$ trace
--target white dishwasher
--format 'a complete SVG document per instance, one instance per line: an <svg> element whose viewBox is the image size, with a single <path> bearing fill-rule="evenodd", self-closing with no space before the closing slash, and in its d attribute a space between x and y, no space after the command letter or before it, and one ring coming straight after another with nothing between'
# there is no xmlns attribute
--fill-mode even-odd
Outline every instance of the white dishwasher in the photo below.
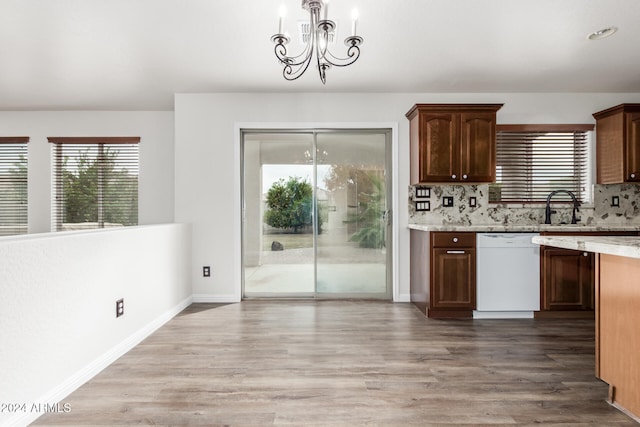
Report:
<svg viewBox="0 0 640 427"><path fill-rule="evenodd" d="M539 246L531 242L532 237L540 235L537 233L477 233L477 309L473 314L473 318L532 318L534 314L540 307L540 263Z"/></svg>

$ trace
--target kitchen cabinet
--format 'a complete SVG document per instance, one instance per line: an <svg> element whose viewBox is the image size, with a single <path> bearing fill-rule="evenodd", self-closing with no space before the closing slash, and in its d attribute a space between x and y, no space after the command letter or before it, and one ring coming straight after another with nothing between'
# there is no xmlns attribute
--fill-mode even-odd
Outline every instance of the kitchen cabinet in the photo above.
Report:
<svg viewBox="0 0 640 427"><path fill-rule="evenodd" d="M410 122L410 175L412 184L423 183L474 183L495 181L495 160L496 114L503 104L416 104L406 115Z"/></svg>
<svg viewBox="0 0 640 427"><path fill-rule="evenodd" d="M430 284L430 303L428 313L428 317L472 317L472 312L476 307L476 234L467 232L433 232L431 238L430 263L431 267Z"/></svg>
<svg viewBox="0 0 640 427"><path fill-rule="evenodd" d="M549 310L573 311L580 310L594 310L595 257L593 253L542 246L541 251L541 310Z"/></svg>
<svg viewBox="0 0 640 427"><path fill-rule="evenodd" d="M596 120L596 156L597 184L607 184L631 182L640 182L640 104L623 104L592 114Z"/></svg>
<svg viewBox="0 0 640 427"><path fill-rule="evenodd" d="M544 246L540 246L540 301L541 311L536 317L544 317L546 312L561 312L577 314L577 312L593 312L595 305L595 267L596 263L595 254L588 252ZM540 235L550 235L563 236L572 235L595 236L637 236L638 232L613 231L615 232L544 232Z"/></svg>
<svg viewBox="0 0 640 427"><path fill-rule="evenodd" d="M428 232L411 229L410 234L410 290L412 303L423 313L429 317L436 318L466 317L471 319L476 303L476 233L464 232Z"/></svg>

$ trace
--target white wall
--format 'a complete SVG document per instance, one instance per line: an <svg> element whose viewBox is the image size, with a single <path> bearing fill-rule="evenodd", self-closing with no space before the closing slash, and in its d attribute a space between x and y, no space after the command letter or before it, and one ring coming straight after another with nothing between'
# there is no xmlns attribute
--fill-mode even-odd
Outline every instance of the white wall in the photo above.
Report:
<svg viewBox="0 0 640 427"><path fill-rule="evenodd" d="M139 221L140 225L173 222L174 184L173 162L174 118L173 112L163 111L22 111L18 112L0 112L0 136L30 136L28 147L29 165L28 173L29 233L50 232L51 192L51 149L46 137L55 136L140 136Z"/></svg>
<svg viewBox="0 0 640 427"><path fill-rule="evenodd" d="M41 414L32 410L32 404L57 403L72 391L127 351L184 308L191 302L190 269L190 227L181 223L81 232L50 233L0 238L0 292L2 303L0 314L0 403L26 403L26 412L0 413L0 425L23 425ZM124 297L125 314L118 319L115 315L115 301Z"/></svg>
<svg viewBox="0 0 640 427"><path fill-rule="evenodd" d="M274 124L310 124L398 123L398 145L396 154L398 174L394 188L400 202L396 210L398 242L397 253L399 276L397 294L400 300L409 300L409 242L407 205L409 178L409 141L408 122L404 115L416 103L505 103L504 107L498 112L498 123L594 123L593 113L623 102L640 102L640 94L528 94L506 93L478 94L341 94L319 93L262 94L226 93L222 94L177 94L175 100L175 176L176 180L175 207L175 221L193 223L193 279L194 299L202 301L234 301L240 297L240 229L241 225L239 159L236 145L239 140L236 133L238 123L262 123L270 127ZM203 279L201 272L202 265L212 265L212 277Z"/></svg>

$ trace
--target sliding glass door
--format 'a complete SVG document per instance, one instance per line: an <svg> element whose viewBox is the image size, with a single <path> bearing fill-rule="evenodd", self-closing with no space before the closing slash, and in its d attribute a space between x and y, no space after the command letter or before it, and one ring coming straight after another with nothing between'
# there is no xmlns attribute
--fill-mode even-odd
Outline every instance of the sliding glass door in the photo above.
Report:
<svg viewBox="0 0 640 427"><path fill-rule="evenodd" d="M390 130L311 130L307 131L243 131L243 297L390 298L390 215L389 172Z"/></svg>
<svg viewBox="0 0 640 427"><path fill-rule="evenodd" d="M343 296L370 297L387 295L387 199L385 178L386 164L386 134L361 132L345 133L317 133L317 193L319 233L317 237L316 264L316 292L325 296L336 294Z"/></svg>
<svg viewBox="0 0 640 427"><path fill-rule="evenodd" d="M313 296L315 292L315 251L314 247L315 231L313 208L314 168L313 161L313 133L244 133L243 150L243 240L244 296Z"/></svg>

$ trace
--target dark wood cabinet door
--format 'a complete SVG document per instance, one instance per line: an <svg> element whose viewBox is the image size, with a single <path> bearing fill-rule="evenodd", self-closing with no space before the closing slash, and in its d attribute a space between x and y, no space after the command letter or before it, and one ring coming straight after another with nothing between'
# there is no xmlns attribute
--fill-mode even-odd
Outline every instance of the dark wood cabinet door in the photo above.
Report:
<svg viewBox="0 0 640 427"><path fill-rule="evenodd" d="M630 182L640 182L640 112L626 113L626 137L625 154L626 160L625 177L625 181Z"/></svg>
<svg viewBox="0 0 640 427"><path fill-rule="evenodd" d="M447 182L458 181L459 157L457 114L449 113L423 113L420 118L420 153L419 176L420 182Z"/></svg>
<svg viewBox="0 0 640 427"><path fill-rule="evenodd" d="M596 120L596 183L601 184L612 184L630 182L640 182L640 104L620 104L620 105L592 114Z"/></svg>
<svg viewBox="0 0 640 427"><path fill-rule="evenodd" d="M410 122L410 178L412 184L423 183L434 183L495 182L495 166L496 114L503 104L415 104L406 115Z"/></svg>
<svg viewBox="0 0 640 427"><path fill-rule="evenodd" d="M476 303L476 287L475 283L476 259L475 249L451 248L432 248L431 302L431 307L437 309L475 309Z"/></svg>
<svg viewBox="0 0 640 427"><path fill-rule="evenodd" d="M603 184L620 183L624 182L624 175L623 164L624 160L623 137L623 124L624 122L622 114L613 114L597 119L596 165L596 179L598 184Z"/></svg>
<svg viewBox="0 0 640 427"><path fill-rule="evenodd" d="M460 117L460 162L461 166L460 171L460 181L465 182L491 182L495 181L495 172L496 166L495 153L496 141L496 114L489 112L473 112L462 113Z"/></svg>
<svg viewBox="0 0 640 427"><path fill-rule="evenodd" d="M584 252L557 248L543 247L542 252L542 292L541 299L543 310L594 310L593 292L595 279L594 269L595 261L594 253Z"/></svg>

